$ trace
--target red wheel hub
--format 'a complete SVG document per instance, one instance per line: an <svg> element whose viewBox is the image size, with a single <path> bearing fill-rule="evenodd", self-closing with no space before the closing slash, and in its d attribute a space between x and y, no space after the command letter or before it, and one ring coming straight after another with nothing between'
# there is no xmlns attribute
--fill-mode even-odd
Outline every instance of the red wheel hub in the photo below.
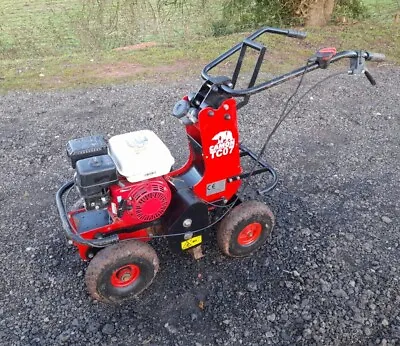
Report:
<svg viewBox="0 0 400 346"><path fill-rule="evenodd" d="M124 287L128 286L138 279L138 278L140 274L140 267L134 264L129 264L115 270L112 274L111 279L111 284L116 287Z"/></svg>
<svg viewBox="0 0 400 346"><path fill-rule="evenodd" d="M243 246L247 246L251 245L256 242L259 238L262 232L262 225L259 223L255 222L248 225L239 233L238 238L237 240L239 245Z"/></svg>

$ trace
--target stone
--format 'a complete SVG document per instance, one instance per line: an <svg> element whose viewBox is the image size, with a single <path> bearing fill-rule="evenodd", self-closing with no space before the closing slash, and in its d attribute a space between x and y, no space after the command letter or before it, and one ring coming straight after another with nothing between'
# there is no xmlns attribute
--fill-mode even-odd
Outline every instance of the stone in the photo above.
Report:
<svg viewBox="0 0 400 346"><path fill-rule="evenodd" d="M115 333L115 329L114 324L108 324L110 323L106 324L105 324L102 329L102 333L107 335L111 335Z"/></svg>
<svg viewBox="0 0 400 346"><path fill-rule="evenodd" d="M388 217L386 216L382 216L381 219L384 223L389 224L393 221Z"/></svg>
<svg viewBox="0 0 400 346"><path fill-rule="evenodd" d="M253 292L257 291L258 287L257 288L257 283L253 282L251 282L247 284L247 289L249 292Z"/></svg>

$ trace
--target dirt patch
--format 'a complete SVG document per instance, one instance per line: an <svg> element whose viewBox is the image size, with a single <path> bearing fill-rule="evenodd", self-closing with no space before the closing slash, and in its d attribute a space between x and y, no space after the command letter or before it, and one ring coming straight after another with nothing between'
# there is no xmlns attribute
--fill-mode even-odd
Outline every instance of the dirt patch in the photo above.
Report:
<svg viewBox="0 0 400 346"><path fill-rule="evenodd" d="M144 42L138 44L121 47L114 49L116 51L129 51L138 50L142 50L153 47L157 46L157 43L155 42Z"/></svg>
<svg viewBox="0 0 400 346"><path fill-rule="evenodd" d="M181 73L191 67L191 63L188 61L177 61L176 63L168 65L152 66L144 66L140 64L136 64L125 62L121 62L110 64L102 64L96 65L90 73L90 74L95 76L96 79L118 79L130 77L139 75L144 74L168 74L180 72Z"/></svg>
<svg viewBox="0 0 400 346"><path fill-rule="evenodd" d="M84 67L73 68L66 73L55 76L47 76L40 79L40 87L46 89L61 88L73 85L88 85L103 84L103 82L114 82L112 83L124 82L135 79L140 80L145 79L149 81L156 79L159 81L166 81L187 76L192 74L197 75L200 67L199 63L194 64L187 60L182 60L169 65L149 66L145 66L141 64L125 62L108 63L87 65Z"/></svg>
<svg viewBox="0 0 400 346"><path fill-rule="evenodd" d="M96 79L109 78L117 78L115 79L127 77L141 73L143 73L148 68L138 64L129 63L125 62L118 62L120 63L106 64L102 64L93 66L93 68L90 72L90 74L94 74Z"/></svg>

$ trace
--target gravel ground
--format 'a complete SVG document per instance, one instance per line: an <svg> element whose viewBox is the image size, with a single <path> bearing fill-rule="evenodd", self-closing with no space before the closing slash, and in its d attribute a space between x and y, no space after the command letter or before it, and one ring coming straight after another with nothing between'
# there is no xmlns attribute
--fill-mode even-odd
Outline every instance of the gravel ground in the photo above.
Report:
<svg viewBox="0 0 400 346"><path fill-rule="evenodd" d="M212 236L204 248L206 257L197 262L189 257L171 254L163 241L152 242L160 258L161 268L152 286L136 300L120 307L110 307L91 300L85 291L84 276L86 265L64 239L53 198L57 188L73 175L65 156L65 143L71 138L92 134L112 135L147 128L154 130L168 145L180 164L187 155L183 128L169 115L175 102L186 92L196 90L200 80L171 85L119 86L86 90L38 93L16 92L0 97L0 173L2 178L0 194L2 220L0 236L1 250L0 286L1 294L0 319L0 345L270 345L350 345L400 345L399 235L400 127L398 114L400 75L398 69L386 67L373 70L380 86L373 88L365 78L339 77L330 80L306 98L279 130L268 149L267 157L280 173L280 182L275 191L264 197L256 197L270 205L277 218L277 225L269 244L247 259L230 259L221 255ZM249 147L258 148L276 120L284 102L295 87L294 82L253 97L240 114L241 137ZM305 87L333 71L327 71L306 76ZM262 182L255 180L251 186L259 187Z"/></svg>

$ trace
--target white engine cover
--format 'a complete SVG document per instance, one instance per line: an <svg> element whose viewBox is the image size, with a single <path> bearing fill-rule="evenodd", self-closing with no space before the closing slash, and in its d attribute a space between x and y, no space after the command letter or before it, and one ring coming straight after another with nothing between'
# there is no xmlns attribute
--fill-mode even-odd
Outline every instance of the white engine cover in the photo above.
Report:
<svg viewBox="0 0 400 346"><path fill-rule="evenodd" d="M129 182L136 182L164 175L170 172L171 168L174 163L174 159L167 147L155 133L149 130L142 130L114 136L109 139L108 151L116 166L118 171L121 175L126 177Z"/></svg>

